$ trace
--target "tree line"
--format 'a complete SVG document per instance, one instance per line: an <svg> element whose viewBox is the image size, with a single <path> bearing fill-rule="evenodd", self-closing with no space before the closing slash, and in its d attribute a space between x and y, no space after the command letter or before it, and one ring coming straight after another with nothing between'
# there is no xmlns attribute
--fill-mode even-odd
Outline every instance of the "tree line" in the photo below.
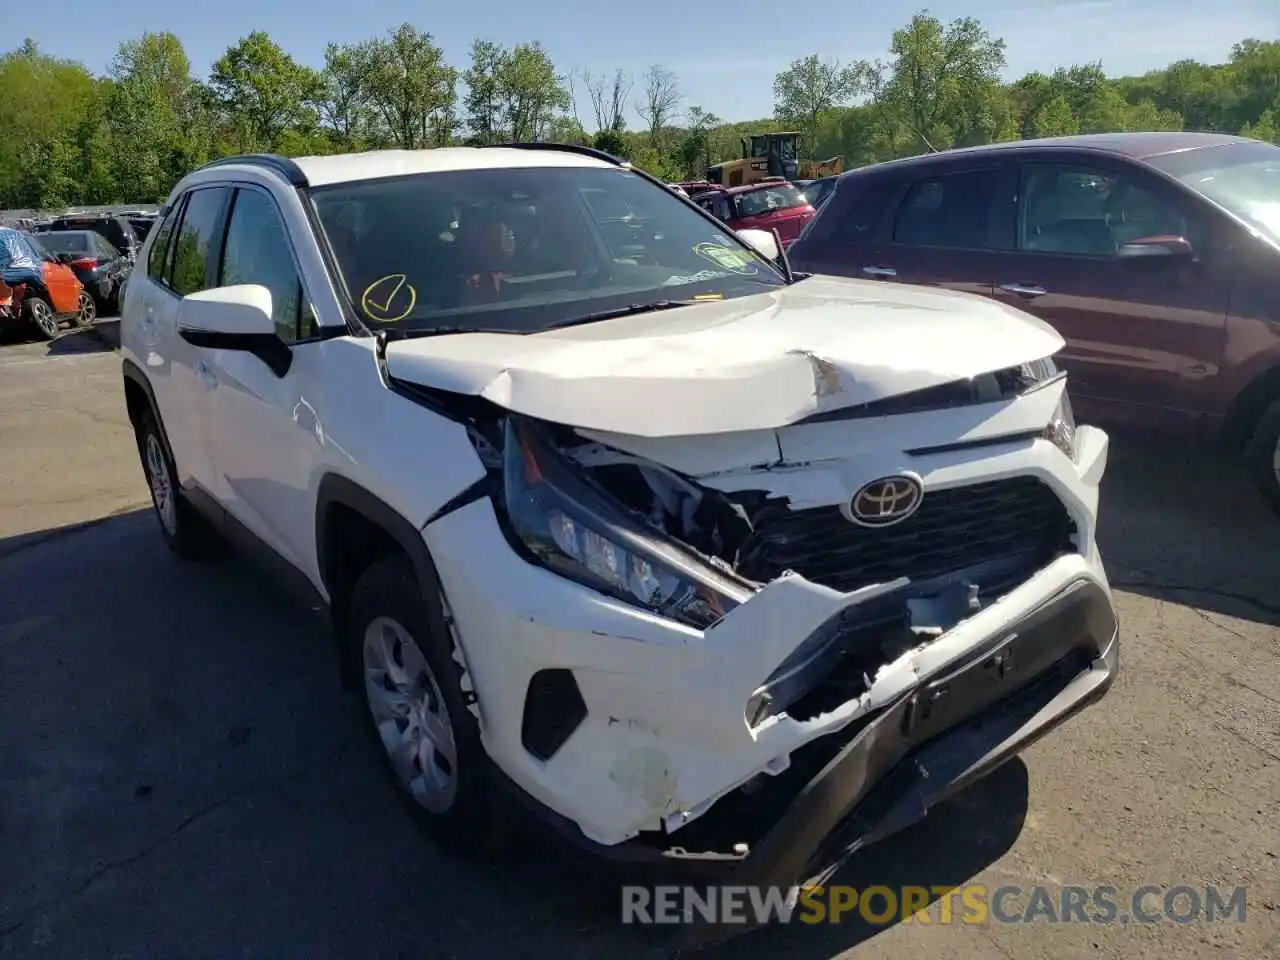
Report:
<svg viewBox="0 0 1280 960"><path fill-rule="evenodd" d="M946 23L922 10L892 35L885 59L840 63L812 55L798 59L775 77L773 114L760 120L728 123L687 100L675 73L657 64L637 76L619 69L611 75L559 70L538 41L508 46L476 39L465 67L452 66L431 35L407 24L361 43L328 45L319 70L298 62L263 32L252 32L222 54L204 80L195 76L178 36L153 32L121 44L105 75L97 77L81 63L49 57L30 40L0 58L0 208L49 209L68 205L159 202L183 174L217 156L260 150L296 156L388 147L418 148L534 139L586 144L617 154L667 180L699 177L708 163L738 155L741 136L785 128L802 132L806 159L844 156L847 167L956 146L1082 132L1189 129L1224 132L1280 143L1280 42L1244 38L1221 65L1184 60L1140 76L1109 78L1098 63L1075 64L1005 83L1006 44L971 17ZM630 110L642 121L636 129L627 121Z"/></svg>

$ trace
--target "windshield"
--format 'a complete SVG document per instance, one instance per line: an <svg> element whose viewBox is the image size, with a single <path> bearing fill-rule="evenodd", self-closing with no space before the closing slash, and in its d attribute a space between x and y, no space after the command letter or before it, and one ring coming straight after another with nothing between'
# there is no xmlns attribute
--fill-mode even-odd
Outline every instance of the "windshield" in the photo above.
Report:
<svg viewBox="0 0 1280 960"><path fill-rule="evenodd" d="M1258 142L1242 142L1227 145L1158 156L1148 160L1152 165L1176 177L1191 188L1256 228L1274 243L1280 246L1280 147Z"/></svg>
<svg viewBox="0 0 1280 960"><path fill-rule="evenodd" d="M782 274L669 191L627 170L584 167L535 167L438 172L391 179L345 183L312 191L319 219L334 252L343 284L362 318L374 328L455 325L499 332L533 332L593 313L634 305L681 299L726 299L757 293L784 284Z"/></svg>
<svg viewBox="0 0 1280 960"><path fill-rule="evenodd" d="M763 189L754 190L737 195L735 199L739 218L752 217L803 206L807 203L805 195L789 183Z"/></svg>

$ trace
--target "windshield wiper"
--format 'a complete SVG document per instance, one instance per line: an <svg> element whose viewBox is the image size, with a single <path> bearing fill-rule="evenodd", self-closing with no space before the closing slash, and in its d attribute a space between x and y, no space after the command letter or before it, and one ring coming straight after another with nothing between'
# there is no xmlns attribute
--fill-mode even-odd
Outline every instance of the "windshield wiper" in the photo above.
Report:
<svg viewBox="0 0 1280 960"><path fill-rule="evenodd" d="M377 332L387 340L391 341L413 339L424 337L458 334L504 332L490 328L456 325L437 325L426 327L415 327L395 329L384 329Z"/></svg>
<svg viewBox="0 0 1280 960"><path fill-rule="evenodd" d="M671 299L645 303L638 303L608 310L591 313L561 321L541 329L545 330L557 329L649 312L653 312L698 304L721 302L717 299Z"/></svg>

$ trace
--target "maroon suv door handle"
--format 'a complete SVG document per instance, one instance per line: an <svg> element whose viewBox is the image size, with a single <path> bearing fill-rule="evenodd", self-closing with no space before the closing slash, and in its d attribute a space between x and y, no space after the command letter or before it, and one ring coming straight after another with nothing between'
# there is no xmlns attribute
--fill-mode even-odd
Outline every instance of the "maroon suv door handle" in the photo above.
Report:
<svg viewBox="0 0 1280 960"><path fill-rule="evenodd" d="M1008 283L999 285L1001 290L1026 298L1033 298L1045 295L1047 292L1044 288L1036 285L1017 283Z"/></svg>
<svg viewBox="0 0 1280 960"><path fill-rule="evenodd" d="M865 266L861 268L864 274L872 277L889 278L896 277L897 273L894 268L885 266Z"/></svg>

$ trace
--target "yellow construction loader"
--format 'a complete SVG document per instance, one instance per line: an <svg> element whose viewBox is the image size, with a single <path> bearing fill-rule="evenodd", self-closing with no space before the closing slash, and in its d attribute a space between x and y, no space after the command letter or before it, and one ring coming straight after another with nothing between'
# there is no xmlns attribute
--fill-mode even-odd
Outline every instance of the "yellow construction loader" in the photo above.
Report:
<svg viewBox="0 0 1280 960"><path fill-rule="evenodd" d="M844 159L840 155L823 161L803 161L797 158L801 134L797 132L776 132L755 135L741 139L742 154L740 158L712 165L707 168L706 179L712 183L730 187L755 183L770 178L782 178L788 180L815 179L844 173Z"/></svg>

